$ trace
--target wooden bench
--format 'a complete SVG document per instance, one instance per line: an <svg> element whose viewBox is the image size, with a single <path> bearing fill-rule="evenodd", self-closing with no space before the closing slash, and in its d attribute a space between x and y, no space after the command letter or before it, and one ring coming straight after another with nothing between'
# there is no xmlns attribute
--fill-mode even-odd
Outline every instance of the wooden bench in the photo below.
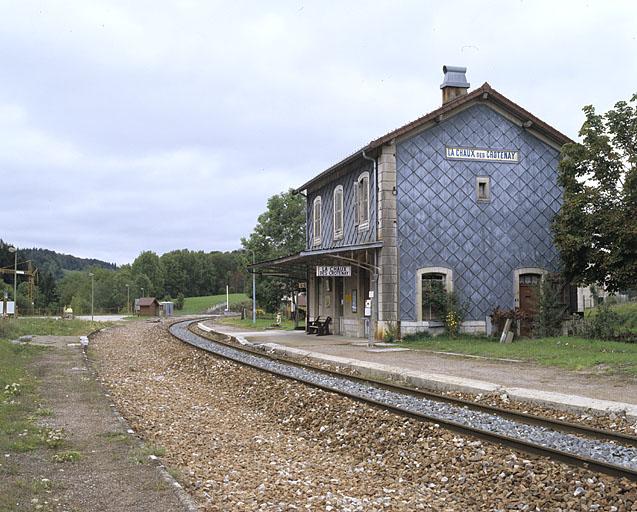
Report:
<svg viewBox="0 0 637 512"><path fill-rule="evenodd" d="M316 329L317 329L320 322L320 316L318 316L315 320L311 321L308 321L308 323L306 333L308 335L312 333L316 333Z"/></svg>
<svg viewBox="0 0 637 512"><path fill-rule="evenodd" d="M328 335L330 334L329 327L332 321L331 317L328 316L324 321L320 321L320 317L319 317L308 325L308 329L306 334L316 334L317 336Z"/></svg>

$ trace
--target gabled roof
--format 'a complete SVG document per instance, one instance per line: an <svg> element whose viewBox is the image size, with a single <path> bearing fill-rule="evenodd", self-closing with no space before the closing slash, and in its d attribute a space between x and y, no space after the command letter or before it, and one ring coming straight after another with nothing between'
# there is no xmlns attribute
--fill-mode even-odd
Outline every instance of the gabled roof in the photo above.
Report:
<svg viewBox="0 0 637 512"><path fill-rule="evenodd" d="M156 303L159 305L159 301L154 297L143 297L138 299L138 304L140 307L143 306L150 306Z"/></svg>
<svg viewBox="0 0 637 512"><path fill-rule="evenodd" d="M371 152L396 138L400 137L420 128L430 122L444 120L444 116L452 111L469 103L476 101L492 102L521 120L524 127L533 129L554 142L559 146L573 142L570 138L538 118L494 89L486 81L482 86L467 94L456 98L444 104L439 108L415 120L376 139L344 159L319 174L295 190L297 193L306 189L339 168L361 157L362 152Z"/></svg>

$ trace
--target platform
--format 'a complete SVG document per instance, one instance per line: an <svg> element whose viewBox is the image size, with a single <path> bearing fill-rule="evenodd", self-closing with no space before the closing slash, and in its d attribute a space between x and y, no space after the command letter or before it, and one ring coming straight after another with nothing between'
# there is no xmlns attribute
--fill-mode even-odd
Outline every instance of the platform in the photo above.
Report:
<svg viewBox="0 0 637 512"><path fill-rule="evenodd" d="M473 393L507 393L510 399L545 405L571 412L598 414L613 412L626 414L629 419L637 421L637 380L619 376L606 376L542 366L522 361L468 357L460 354L447 354L416 350L405 350L397 351L387 344L376 344L371 348L359 338L350 338L342 336L316 336L297 331L246 331L229 326L204 322L206 326L220 332L233 336L242 343L256 345L278 353L291 355L355 370L362 376L402 382L411 386L440 391L455 391Z"/></svg>

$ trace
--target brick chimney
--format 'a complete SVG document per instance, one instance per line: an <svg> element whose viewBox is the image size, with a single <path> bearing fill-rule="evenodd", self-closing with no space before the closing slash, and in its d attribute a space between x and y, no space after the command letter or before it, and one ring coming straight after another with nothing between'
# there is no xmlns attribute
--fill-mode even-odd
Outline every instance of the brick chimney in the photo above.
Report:
<svg viewBox="0 0 637 512"><path fill-rule="evenodd" d="M459 96L467 94L467 91L470 85L467 81L465 74L466 72L466 67L447 66L443 66L444 80L440 87L442 90L442 101L443 105Z"/></svg>

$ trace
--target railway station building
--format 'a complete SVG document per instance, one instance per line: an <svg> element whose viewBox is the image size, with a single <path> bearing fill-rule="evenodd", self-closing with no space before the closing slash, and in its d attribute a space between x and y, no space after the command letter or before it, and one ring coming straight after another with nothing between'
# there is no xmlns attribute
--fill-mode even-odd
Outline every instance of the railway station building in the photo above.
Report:
<svg viewBox="0 0 637 512"><path fill-rule="evenodd" d="M553 243L551 223L561 204L562 193L557 180L560 149L570 139L491 87L488 82L470 92L465 68L445 66L442 86L442 104L437 109L373 141L295 189L306 197L307 212L306 247L300 254L256 264L252 271L288 277L307 283L308 319L332 318L332 333L366 338L369 324L377 339L389 328L398 327L403 335L414 331L440 331L444 325L428 291L435 286L454 292L467 309L462 329L468 332L486 332L493 308L533 308L533 290L544 274L559 270L559 255Z"/></svg>

